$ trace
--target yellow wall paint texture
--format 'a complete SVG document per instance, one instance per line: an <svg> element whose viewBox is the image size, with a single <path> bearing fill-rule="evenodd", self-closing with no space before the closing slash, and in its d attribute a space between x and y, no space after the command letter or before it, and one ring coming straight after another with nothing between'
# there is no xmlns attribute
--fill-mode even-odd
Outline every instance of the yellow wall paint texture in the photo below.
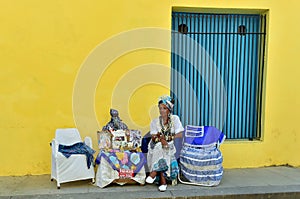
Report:
<svg viewBox="0 0 300 199"><path fill-rule="evenodd" d="M51 169L50 143L57 128L75 127L78 123L76 116L82 117L84 125L79 125L82 137L91 136L96 150L96 134L97 126L102 127L110 119L109 112L110 107L119 109L121 118L132 128L142 129L143 135L149 130L149 121L158 115L156 102L159 96L169 92L170 84L170 37L154 38L145 34L153 42L149 44L146 39L137 35L133 41L126 39L113 42L117 35L129 35L125 32L138 28L153 27L171 30L171 8L185 7L197 11L208 8L217 12L229 10L240 12L244 9L269 10L269 16L263 115L263 141L227 141L220 147L224 155L224 168L240 168L287 164L299 167L300 136L298 128L300 108L300 99L299 79L300 73L298 55L300 44L298 38L300 27L296 25L300 20L297 9L300 5L297 0L285 1L248 0L242 1L227 1L209 0L188 2L179 0L169 1L141 1L137 0L126 2L120 0L110 1L43 1L29 0L25 1L2 1L0 9L0 24L2 28L0 34L0 65L1 69L0 102L1 106L0 123L1 140L0 145L0 176L33 174L49 174ZM90 76L85 77L87 81L80 85L76 84L80 80L84 64L94 65L89 68ZM108 41L103 57L95 53ZM83 99L83 105L74 111L73 103ZM83 92L74 97L77 89ZM84 103L93 110L85 110ZM92 118L97 121L96 127ZM152 48L142 48L146 46L152 46Z"/></svg>

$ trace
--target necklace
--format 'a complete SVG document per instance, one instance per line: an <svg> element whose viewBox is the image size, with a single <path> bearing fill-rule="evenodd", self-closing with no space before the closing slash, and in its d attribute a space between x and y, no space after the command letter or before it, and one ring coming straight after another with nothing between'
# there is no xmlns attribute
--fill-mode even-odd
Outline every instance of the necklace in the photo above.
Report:
<svg viewBox="0 0 300 199"><path fill-rule="evenodd" d="M159 121L160 119L161 131L161 135L162 133L165 137L167 141L169 141L173 139L173 135L171 133L172 124L171 115L168 115L167 121L168 121L166 125L164 125L163 119L160 115Z"/></svg>

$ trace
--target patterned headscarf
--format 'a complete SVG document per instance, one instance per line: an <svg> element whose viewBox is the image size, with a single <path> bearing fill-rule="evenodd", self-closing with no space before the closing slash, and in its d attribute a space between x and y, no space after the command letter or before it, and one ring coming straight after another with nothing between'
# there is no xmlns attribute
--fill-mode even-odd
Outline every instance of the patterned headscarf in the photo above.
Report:
<svg viewBox="0 0 300 199"><path fill-rule="evenodd" d="M172 112L174 105L174 101L170 96L166 95L162 96L161 96L158 101L158 105L162 104L166 105L166 107L170 110L168 111Z"/></svg>

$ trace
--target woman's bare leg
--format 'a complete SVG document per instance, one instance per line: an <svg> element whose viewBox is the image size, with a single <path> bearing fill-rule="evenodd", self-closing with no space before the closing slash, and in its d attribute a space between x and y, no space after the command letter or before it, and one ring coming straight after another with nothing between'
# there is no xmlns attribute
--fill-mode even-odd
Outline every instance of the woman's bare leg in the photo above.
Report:
<svg viewBox="0 0 300 199"><path fill-rule="evenodd" d="M163 185L168 184L166 182L166 178L164 177L164 173L162 172L160 172L160 184Z"/></svg>
<svg viewBox="0 0 300 199"><path fill-rule="evenodd" d="M155 178L157 174L157 172L156 171L152 171L149 175L151 178Z"/></svg>

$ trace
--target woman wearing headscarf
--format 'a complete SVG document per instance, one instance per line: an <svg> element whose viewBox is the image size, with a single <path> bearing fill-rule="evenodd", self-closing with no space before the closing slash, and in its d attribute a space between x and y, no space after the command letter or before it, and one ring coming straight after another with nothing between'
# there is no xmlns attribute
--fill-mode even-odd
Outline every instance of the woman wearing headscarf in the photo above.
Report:
<svg viewBox="0 0 300 199"><path fill-rule="evenodd" d="M153 183L159 176L159 182L160 186L158 187L159 191L166 191L167 187L167 180L172 180L176 179L179 172L179 169L177 161L175 157L176 149L174 145L173 140L178 137L182 137L182 133L184 129L180 120L178 116L171 114L174 106L174 100L169 96L163 96L159 98L158 105L160 116L151 122L150 127L151 141L149 142L148 149L147 160L150 173L146 180L147 183Z"/></svg>

